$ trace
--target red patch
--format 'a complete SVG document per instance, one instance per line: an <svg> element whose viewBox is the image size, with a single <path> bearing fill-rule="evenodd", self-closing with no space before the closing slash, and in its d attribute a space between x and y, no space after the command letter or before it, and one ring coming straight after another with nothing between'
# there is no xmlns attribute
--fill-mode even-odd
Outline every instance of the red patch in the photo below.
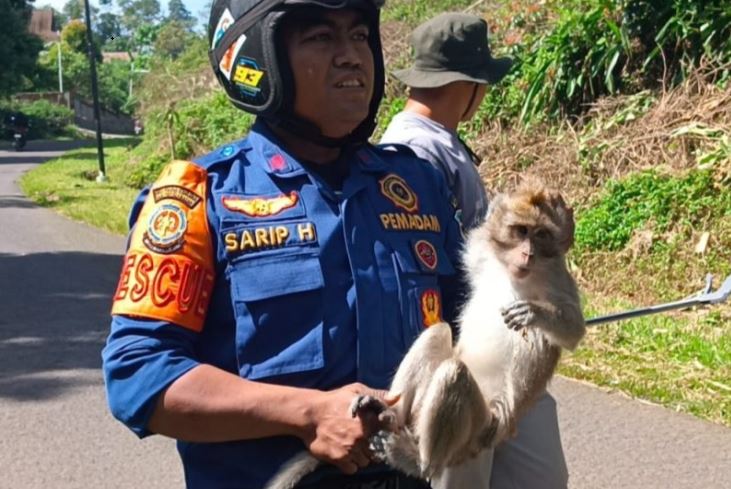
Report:
<svg viewBox="0 0 731 489"><path fill-rule="evenodd" d="M270 158L269 162L270 168L274 171L282 171L286 169L287 165L285 160L283 156L279 154L277 154Z"/></svg>
<svg viewBox="0 0 731 489"><path fill-rule="evenodd" d="M434 270L437 266L438 260L436 251L433 245L429 241L421 240L415 243L415 248L416 254L420 261L430 270Z"/></svg>

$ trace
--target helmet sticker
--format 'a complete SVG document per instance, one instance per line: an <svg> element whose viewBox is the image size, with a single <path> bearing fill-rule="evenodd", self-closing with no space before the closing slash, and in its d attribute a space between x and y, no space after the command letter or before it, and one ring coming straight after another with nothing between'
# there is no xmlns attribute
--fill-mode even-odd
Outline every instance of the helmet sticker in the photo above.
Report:
<svg viewBox="0 0 731 489"><path fill-rule="evenodd" d="M226 31L234 22L234 18L228 8L226 8L219 19L215 29L212 42L211 49L214 49L218 45Z"/></svg>
<svg viewBox="0 0 731 489"><path fill-rule="evenodd" d="M242 34L237 40L237 41L228 48L219 64L220 71L224 74L227 79L231 80L231 75L232 69L234 65L234 60L236 55L239 51L246 40L246 35Z"/></svg>
<svg viewBox="0 0 731 489"><path fill-rule="evenodd" d="M258 64L252 59L242 57L238 60L238 64L234 73L232 80L245 94L253 96L257 95L261 90L259 87L261 81L265 74L264 71L260 70Z"/></svg>

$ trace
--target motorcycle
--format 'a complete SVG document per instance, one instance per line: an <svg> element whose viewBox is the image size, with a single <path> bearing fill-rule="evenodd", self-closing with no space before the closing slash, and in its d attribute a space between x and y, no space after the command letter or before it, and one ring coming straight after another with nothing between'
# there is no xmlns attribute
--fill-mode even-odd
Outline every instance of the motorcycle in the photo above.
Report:
<svg viewBox="0 0 731 489"><path fill-rule="evenodd" d="M24 114L18 112L7 116L6 115L5 122L6 130L9 135L12 134L13 144L14 151L20 151L25 147L27 140L27 136L29 129L30 123L28 119Z"/></svg>
<svg viewBox="0 0 731 489"><path fill-rule="evenodd" d="M25 147L26 143L26 136L28 131L28 127L17 127L14 132L13 137L13 146L16 151L21 151Z"/></svg>

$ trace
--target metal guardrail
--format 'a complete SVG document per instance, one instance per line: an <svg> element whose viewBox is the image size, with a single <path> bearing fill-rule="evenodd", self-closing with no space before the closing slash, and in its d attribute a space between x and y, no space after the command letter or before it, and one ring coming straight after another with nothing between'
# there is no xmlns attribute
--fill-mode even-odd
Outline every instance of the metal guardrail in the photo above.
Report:
<svg viewBox="0 0 731 489"><path fill-rule="evenodd" d="M618 313L592 318L585 321L586 326L595 326L601 324L647 315L654 314L676 309L681 309L699 305L717 304L726 301L731 294L731 276L730 274L716 291L711 291L713 275L707 275L704 290L698 295L692 296L682 300Z"/></svg>

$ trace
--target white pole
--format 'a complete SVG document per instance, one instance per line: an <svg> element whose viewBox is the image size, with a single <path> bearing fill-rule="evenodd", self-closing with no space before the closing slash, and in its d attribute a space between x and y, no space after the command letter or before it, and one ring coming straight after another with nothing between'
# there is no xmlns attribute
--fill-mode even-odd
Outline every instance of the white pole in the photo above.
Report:
<svg viewBox="0 0 731 489"><path fill-rule="evenodd" d="M61 45L60 40L57 44L57 49L58 69L59 91L59 92L63 93L63 71L61 51Z"/></svg>
<svg viewBox="0 0 731 489"><path fill-rule="evenodd" d="M129 89L128 98L132 98L133 87L134 67L134 61L131 61L130 68Z"/></svg>

